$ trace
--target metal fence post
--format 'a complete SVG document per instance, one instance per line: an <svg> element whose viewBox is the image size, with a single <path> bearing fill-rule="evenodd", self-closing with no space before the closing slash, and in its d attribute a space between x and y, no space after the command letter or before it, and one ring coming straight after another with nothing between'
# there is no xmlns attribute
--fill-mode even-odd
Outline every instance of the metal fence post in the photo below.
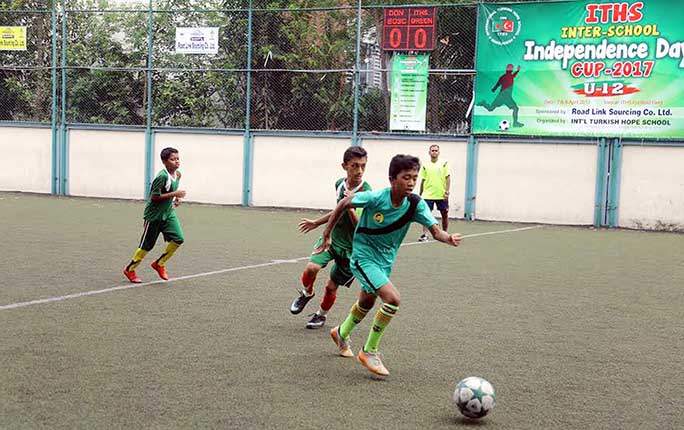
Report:
<svg viewBox="0 0 684 430"><path fill-rule="evenodd" d="M58 87L57 64L57 57L58 53L57 46L57 1L51 1L51 19L52 41L52 99L51 122L51 194L57 195L59 187L58 183L59 179L58 166L58 141L57 118L58 112L57 103Z"/></svg>
<svg viewBox="0 0 684 430"><path fill-rule="evenodd" d="M146 122L145 137L145 151L144 194L146 201L149 197L150 187L153 178L154 164L154 142L152 130L152 85L153 47L153 7L152 0L149 0L148 19L148 26L147 31L148 41L147 78Z"/></svg>
<svg viewBox="0 0 684 430"><path fill-rule="evenodd" d="M475 136L471 135L468 137L467 148L466 179L466 185L464 207L464 219L469 220L474 220L476 215L477 176L478 154L478 142Z"/></svg>
<svg viewBox="0 0 684 430"><path fill-rule="evenodd" d="M608 143L606 138L600 138L597 147L597 167L596 174L595 197L594 220L594 227L603 227L605 218L606 198L608 175L608 163L609 161L607 156L608 148Z"/></svg>
<svg viewBox="0 0 684 430"><path fill-rule="evenodd" d="M58 174L58 182L57 193L63 195L67 195L66 187L68 179L67 164L66 159L68 155L66 151L67 129L67 119L66 115L67 105L67 71L66 67L67 63L67 0L62 0L62 41L61 64L61 111L60 136L58 148L58 157L59 161Z"/></svg>
<svg viewBox="0 0 684 430"><path fill-rule="evenodd" d="M358 0L357 7L357 17L356 40L356 52L354 76L354 95L353 128L352 145L360 145L358 138L359 102L360 71L361 28L362 20L362 13L361 0Z"/></svg>
<svg viewBox="0 0 684 430"><path fill-rule="evenodd" d="M609 189L607 203L607 222L609 227L616 228L619 226L619 202L621 183L621 172L623 145L620 138L615 138L613 141L611 157L609 180Z"/></svg>
<svg viewBox="0 0 684 430"><path fill-rule="evenodd" d="M250 0L248 14L247 42L246 77L246 94L245 117L245 125L243 149L243 179L242 206L248 207L252 201L253 156L253 142L251 130L251 99L252 45L252 30L253 10L252 1Z"/></svg>

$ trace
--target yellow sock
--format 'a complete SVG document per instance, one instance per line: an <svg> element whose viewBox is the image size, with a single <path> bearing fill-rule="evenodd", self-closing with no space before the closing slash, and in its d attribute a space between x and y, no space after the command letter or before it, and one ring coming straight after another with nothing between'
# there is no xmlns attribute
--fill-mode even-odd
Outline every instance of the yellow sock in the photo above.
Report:
<svg viewBox="0 0 684 430"><path fill-rule="evenodd" d="M139 248L138 248L134 254L131 261L125 270L130 271L134 271L139 265L147 254L149 252Z"/></svg>
<svg viewBox="0 0 684 430"><path fill-rule="evenodd" d="M158 266L164 266L165 264L169 259L176 251L180 246L181 245L177 243L173 241L169 242L164 252L157 261Z"/></svg>

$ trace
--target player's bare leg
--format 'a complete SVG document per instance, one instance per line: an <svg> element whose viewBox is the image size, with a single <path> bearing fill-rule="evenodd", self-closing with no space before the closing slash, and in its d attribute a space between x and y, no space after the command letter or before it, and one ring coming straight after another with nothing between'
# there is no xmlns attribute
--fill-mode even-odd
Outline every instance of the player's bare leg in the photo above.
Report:
<svg viewBox="0 0 684 430"><path fill-rule="evenodd" d="M448 226L449 222L448 215L448 211L444 210L446 211L440 211L441 217L442 228L444 231L448 231Z"/></svg>

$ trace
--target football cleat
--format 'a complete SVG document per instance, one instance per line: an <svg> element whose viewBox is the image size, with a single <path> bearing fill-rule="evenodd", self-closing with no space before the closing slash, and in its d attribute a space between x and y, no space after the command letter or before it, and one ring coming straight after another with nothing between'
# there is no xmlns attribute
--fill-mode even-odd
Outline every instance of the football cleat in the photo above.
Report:
<svg viewBox="0 0 684 430"><path fill-rule="evenodd" d="M297 314L301 313L304 308L307 304L316 294L311 294L310 296L306 295L304 291L300 291L298 296L292 303L289 311L293 314Z"/></svg>
<svg viewBox="0 0 684 430"><path fill-rule="evenodd" d="M350 340L345 340L340 336L339 331L339 325L330 330L330 335L333 340L338 348L339 355L343 357L350 358L354 356L354 355L351 349L351 344Z"/></svg>
<svg viewBox="0 0 684 430"><path fill-rule="evenodd" d="M389 375L389 371L387 369L383 364L378 353L372 353L361 350L357 356L357 360L361 363L371 372L377 375L381 376L385 376Z"/></svg>
<svg viewBox="0 0 684 430"><path fill-rule="evenodd" d="M307 329L315 329L322 328L325 324L326 320L326 316L324 315L320 315L316 312L307 323L306 326Z"/></svg>
<svg viewBox="0 0 684 430"><path fill-rule="evenodd" d="M151 268L155 270L158 274L160 278L164 280L168 280L170 278L169 277L164 266L160 266L155 260L151 264Z"/></svg>
<svg viewBox="0 0 684 430"><path fill-rule="evenodd" d="M142 283L142 281L137 275L135 271L135 270L128 271L125 266L123 273L126 277L131 283Z"/></svg>

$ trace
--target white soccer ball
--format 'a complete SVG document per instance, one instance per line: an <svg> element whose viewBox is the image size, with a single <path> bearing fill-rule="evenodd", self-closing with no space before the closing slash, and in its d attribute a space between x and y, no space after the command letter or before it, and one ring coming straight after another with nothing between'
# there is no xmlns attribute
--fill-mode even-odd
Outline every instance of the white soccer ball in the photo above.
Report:
<svg viewBox="0 0 684 430"><path fill-rule="evenodd" d="M458 409L465 417L473 419L478 419L487 415L494 407L496 403L495 391L493 385L483 378L473 376L461 380L457 385L453 395L453 402Z"/></svg>
<svg viewBox="0 0 684 430"><path fill-rule="evenodd" d="M510 124L508 120L502 120L499 124L499 128L501 131L505 131L509 129L510 128Z"/></svg>

